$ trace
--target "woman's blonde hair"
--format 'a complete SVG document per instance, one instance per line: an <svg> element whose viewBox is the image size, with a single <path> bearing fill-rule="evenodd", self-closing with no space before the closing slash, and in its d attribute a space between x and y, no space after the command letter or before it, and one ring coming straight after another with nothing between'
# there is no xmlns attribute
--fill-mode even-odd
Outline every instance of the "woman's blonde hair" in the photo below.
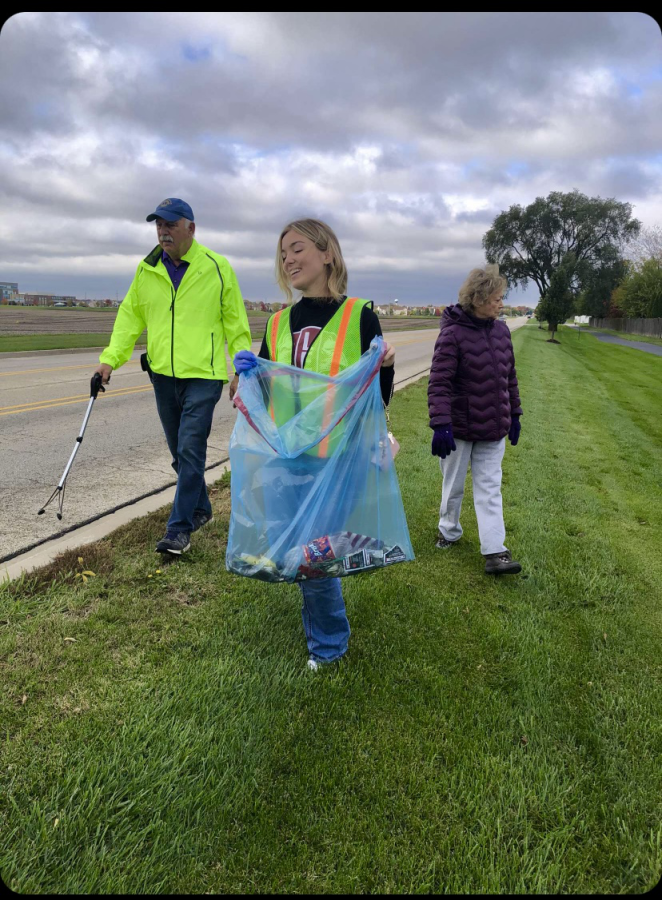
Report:
<svg viewBox="0 0 662 900"><path fill-rule="evenodd" d="M282 240L286 233L293 230L312 241L318 249L323 252L329 251L333 261L326 265L327 272L329 293L335 300L339 300L345 295L347 286L347 271L337 237L329 225L319 220L306 218L289 223L283 229L279 237L276 255L276 279L280 288L286 296L289 303L292 299L293 295L287 275L284 268L282 256Z"/></svg>
<svg viewBox="0 0 662 900"><path fill-rule="evenodd" d="M506 291L507 286L507 279L499 274L499 268L497 264L492 264L482 268L472 269L459 290L458 302L464 311L469 312L483 305L496 290Z"/></svg>

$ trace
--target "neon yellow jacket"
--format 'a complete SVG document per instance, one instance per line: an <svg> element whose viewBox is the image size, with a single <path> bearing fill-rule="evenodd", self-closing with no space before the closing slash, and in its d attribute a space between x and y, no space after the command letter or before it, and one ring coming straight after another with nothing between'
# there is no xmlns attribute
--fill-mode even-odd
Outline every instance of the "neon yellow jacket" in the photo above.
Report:
<svg viewBox="0 0 662 900"><path fill-rule="evenodd" d="M129 291L119 307L110 342L98 359L116 369L123 365L132 354L136 340L146 326L148 361L153 372L180 378L228 379L225 351L226 339L230 357L240 350L250 350L251 337L245 308L235 274L227 259L194 240L189 251L181 258L190 264L176 293L161 258L162 250L158 245L139 265Z"/></svg>

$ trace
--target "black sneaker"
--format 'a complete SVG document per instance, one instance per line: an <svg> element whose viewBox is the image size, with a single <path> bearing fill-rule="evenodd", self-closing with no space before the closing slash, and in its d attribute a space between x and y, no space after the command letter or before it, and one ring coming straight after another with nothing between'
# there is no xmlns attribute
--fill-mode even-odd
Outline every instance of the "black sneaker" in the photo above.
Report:
<svg viewBox="0 0 662 900"><path fill-rule="evenodd" d="M446 549L452 547L459 539L455 541L448 541L439 530L437 540L434 546L438 549Z"/></svg>
<svg viewBox="0 0 662 900"><path fill-rule="evenodd" d="M489 554L485 556L485 574L516 574L522 571L520 563L512 559L510 552L507 550L499 553Z"/></svg>
<svg viewBox="0 0 662 900"><path fill-rule="evenodd" d="M180 555L190 549L190 537L187 533L181 532L177 533L175 532L167 531L163 539L158 542L156 546L156 552L163 553L168 553L176 555Z"/></svg>
<svg viewBox="0 0 662 900"><path fill-rule="evenodd" d="M208 514L200 512L201 513L194 513L192 523L192 533L195 532L204 526L214 521L212 512Z"/></svg>

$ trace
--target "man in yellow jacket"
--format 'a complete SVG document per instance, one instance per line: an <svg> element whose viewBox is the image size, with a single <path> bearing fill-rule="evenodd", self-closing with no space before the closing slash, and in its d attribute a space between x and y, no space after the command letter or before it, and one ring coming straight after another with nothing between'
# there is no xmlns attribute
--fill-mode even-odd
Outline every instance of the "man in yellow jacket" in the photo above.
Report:
<svg viewBox="0 0 662 900"><path fill-rule="evenodd" d="M179 198L166 198L145 220L156 222L158 244L139 265L131 286L119 309L109 345L102 353L96 370L107 384L112 373L131 357L137 337L147 328L147 361L154 389L158 412L178 477L175 497L165 536L156 546L158 552L180 555L190 548L190 534L213 520L204 476L207 446L214 410L228 376L225 358L225 341L232 358L239 350L250 350L251 337L245 308L235 274L227 259L198 243L194 238L195 224L191 207ZM230 383L229 394L232 401L237 388L238 377L236 373Z"/></svg>

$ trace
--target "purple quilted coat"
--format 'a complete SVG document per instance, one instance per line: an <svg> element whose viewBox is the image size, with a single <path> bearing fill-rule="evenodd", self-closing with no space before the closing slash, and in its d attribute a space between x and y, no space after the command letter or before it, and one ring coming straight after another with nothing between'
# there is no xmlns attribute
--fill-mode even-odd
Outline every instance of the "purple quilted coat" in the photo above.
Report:
<svg viewBox="0 0 662 900"><path fill-rule="evenodd" d="M469 315L457 304L446 308L443 313L439 335L435 344L428 388L430 427L435 428L452 423L454 437L469 441L498 441L508 433L513 415L522 415L510 332L505 322L491 319L477 319Z"/></svg>

